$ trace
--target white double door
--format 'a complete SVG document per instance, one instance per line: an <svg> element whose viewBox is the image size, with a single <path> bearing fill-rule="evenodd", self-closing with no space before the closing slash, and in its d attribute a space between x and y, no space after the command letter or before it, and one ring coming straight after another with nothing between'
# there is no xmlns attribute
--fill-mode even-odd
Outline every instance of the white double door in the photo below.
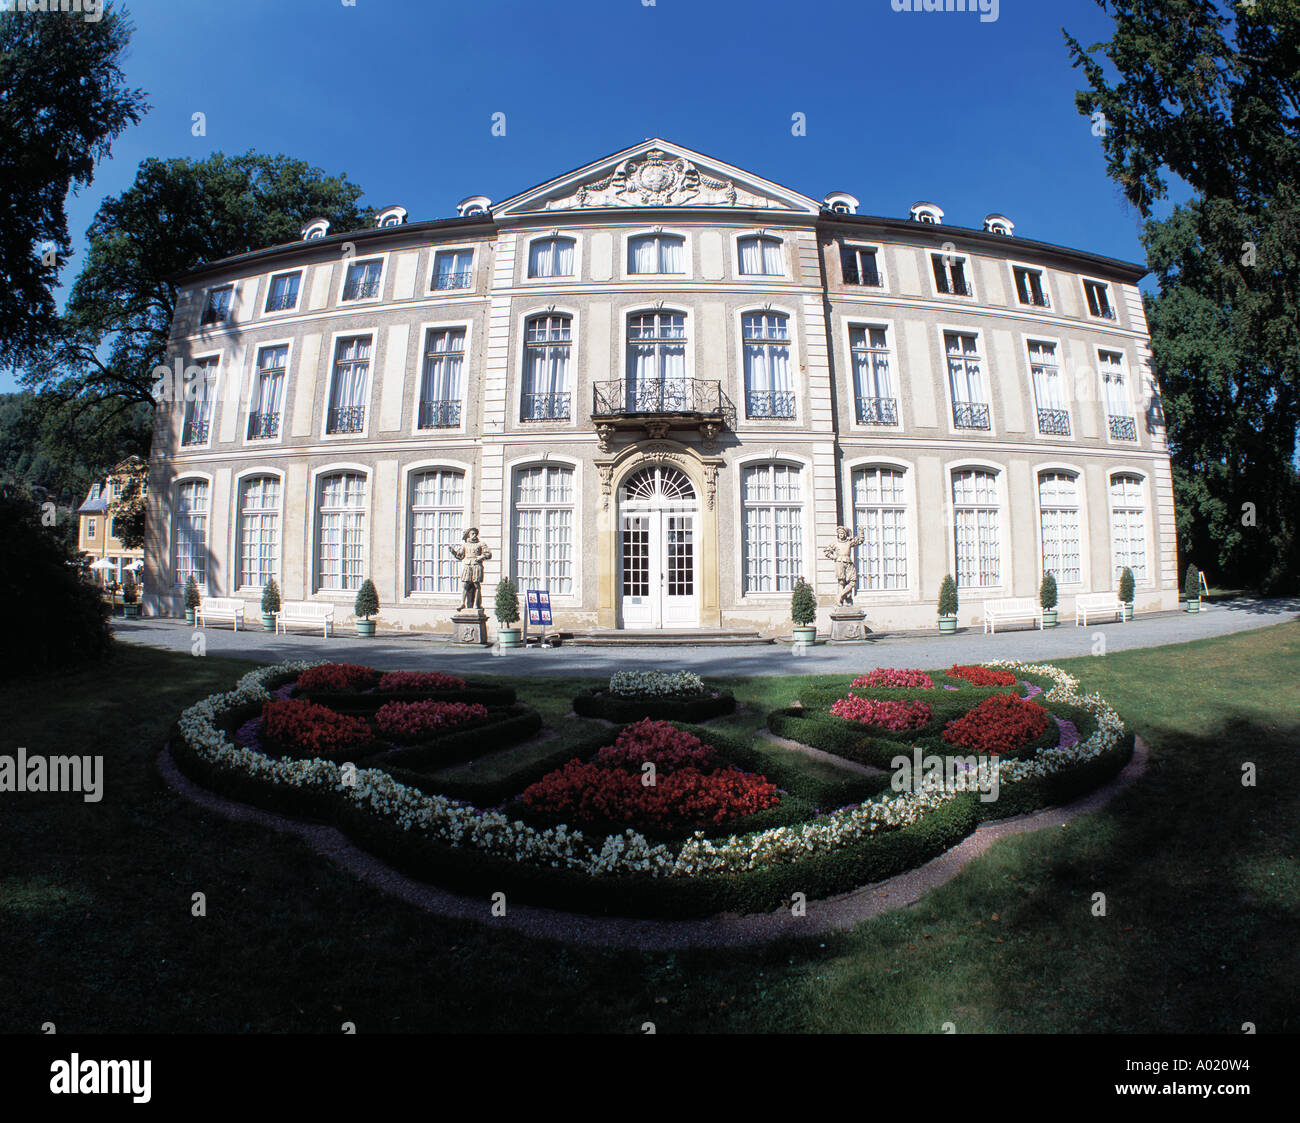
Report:
<svg viewBox="0 0 1300 1123"><path fill-rule="evenodd" d="M696 510L651 507L647 509L625 508L621 513L620 553L621 557L621 626L629 629L646 628L681 629L698 627L698 598L696 523Z"/></svg>

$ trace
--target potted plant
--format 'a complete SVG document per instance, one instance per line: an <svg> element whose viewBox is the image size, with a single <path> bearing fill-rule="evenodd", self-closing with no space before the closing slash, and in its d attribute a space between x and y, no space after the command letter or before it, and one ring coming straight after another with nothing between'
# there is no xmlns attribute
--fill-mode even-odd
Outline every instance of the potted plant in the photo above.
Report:
<svg viewBox="0 0 1300 1123"><path fill-rule="evenodd" d="M1058 591L1055 576L1050 572L1045 572L1040 587L1040 604L1043 610L1043 627L1055 627L1058 623Z"/></svg>
<svg viewBox="0 0 1300 1123"><path fill-rule="evenodd" d="M1199 612L1201 595L1200 574L1197 568L1193 565L1189 565L1185 575L1184 592L1187 612Z"/></svg>
<svg viewBox="0 0 1300 1123"><path fill-rule="evenodd" d="M957 616L959 605L958 592L955 580L950 574L945 576L939 592L938 603L939 628L940 634L954 634L957 628Z"/></svg>
<svg viewBox="0 0 1300 1123"><path fill-rule="evenodd" d="M357 633L361 637L374 637L376 624L370 617L380 611L380 604L376 589L371 579L366 578L358 589L354 603Z"/></svg>
<svg viewBox="0 0 1300 1123"><path fill-rule="evenodd" d="M1135 580L1131 568L1125 567L1122 571L1119 584L1119 598L1123 607L1123 620L1128 623L1133 617L1135 590Z"/></svg>
<svg viewBox="0 0 1300 1123"><path fill-rule="evenodd" d="M276 621L275 616L281 609L281 596L275 579L271 578L265 584L262 592L261 603L261 618L264 631L270 633L275 631Z"/></svg>
<svg viewBox="0 0 1300 1123"><path fill-rule="evenodd" d="M188 625L193 625L195 621L195 611L201 602L201 596L195 575L190 574L186 581L183 594L186 620Z"/></svg>
<svg viewBox="0 0 1300 1123"><path fill-rule="evenodd" d="M141 607L138 601L138 590L132 573L128 570L124 573L122 586L123 606L124 617L128 619L135 619L141 616Z"/></svg>
<svg viewBox="0 0 1300 1123"><path fill-rule="evenodd" d="M812 586L800 577L793 587L791 599L791 617L793 624L794 643L799 646L810 646L815 644L817 631L816 626L817 601Z"/></svg>
<svg viewBox="0 0 1300 1123"><path fill-rule="evenodd" d="M517 588L512 578L506 577L497 584L495 596L495 616L499 624L498 635L499 642L502 648L515 648L521 646L521 629L512 626L520 620L520 612Z"/></svg>

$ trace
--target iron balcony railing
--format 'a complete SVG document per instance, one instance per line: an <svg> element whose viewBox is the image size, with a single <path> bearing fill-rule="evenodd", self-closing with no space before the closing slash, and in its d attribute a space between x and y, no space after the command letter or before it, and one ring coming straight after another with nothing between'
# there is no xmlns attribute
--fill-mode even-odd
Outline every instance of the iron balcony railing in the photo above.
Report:
<svg viewBox="0 0 1300 1123"><path fill-rule="evenodd" d="M1020 304L1046 308L1051 308L1049 297L1044 293L1020 292Z"/></svg>
<svg viewBox="0 0 1300 1123"><path fill-rule="evenodd" d="M420 402L418 426L422 429L459 427L461 418L461 402L457 400L425 400Z"/></svg>
<svg viewBox="0 0 1300 1123"><path fill-rule="evenodd" d="M990 429L989 405L980 403L959 403L953 404L954 428L965 429L986 430Z"/></svg>
<svg viewBox="0 0 1300 1123"><path fill-rule="evenodd" d="M365 406L354 406L352 407L337 407L329 409L327 432L332 433L354 433L363 431L365 423Z"/></svg>
<svg viewBox="0 0 1300 1123"><path fill-rule="evenodd" d="M1128 416L1109 415L1109 430L1111 438L1117 440L1137 441L1137 436L1135 418Z"/></svg>
<svg viewBox="0 0 1300 1123"><path fill-rule="evenodd" d="M522 394L521 420L526 421L549 420L570 420L570 393L531 394Z"/></svg>
<svg viewBox="0 0 1300 1123"><path fill-rule="evenodd" d="M263 439L277 437L280 418L278 412L259 412L250 414L248 429L248 439Z"/></svg>
<svg viewBox="0 0 1300 1123"><path fill-rule="evenodd" d="M1038 416L1038 426L1040 434L1047 435L1069 436L1071 431L1068 411L1061 409L1049 409L1039 408L1037 412Z"/></svg>
<svg viewBox="0 0 1300 1123"><path fill-rule="evenodd" d="M973 296L973 290L970 284L966 280L952 281L946 280L938 284L939 291L944 294L953 295Z"/></svg>
<svg viewBox="0 0 1300 1123"><path fill-rule="evenodd" d="M186 445L206 443L209 435L209 421L205 419L186 421L183 426L182 437L182 444Z"/></svg>
<svg viewBox="0 0 1300 1123"><path fill-rule="evenodd" d="M845 284L867 287L882 287L882 281L879 273L874 270L862 271L853 266L849 266L844 271L844 280Z"/></svg>
<svg viewBox="0 0 1300 1123"><path fill-rule="evenodd" d="M379 292L379 278L371 278L346 282L342 299L346 301L376 297Z"/></svg>
<svg viewBox="0 0 1300 1123"><path fill-rule="evenodd" d="M229 311L228 307L210 307L205 308L200 321L202 326L226 322L229 317Z"/></svg>
<svg viewBox="0 0 1300 1123"><path fill-rule="evenodd" d="M884 425L898 425L897 404L894 398L858 397L856 401L857 422L861 424Z"/></svg>
<svg viewBox="0 0 1300 1123"><path fill-rule="evenodd" d="M433 287L435 291L469 288L471 283L471 272L467 271L446 273L435 275Z"/></svg>
<svg viewBox="0 0 1300 1123"><path fill-rule="evenodd" d="M268 297L266 308L267 312L286 310L294 308L297 302L297 290L277 294L273 293Z"/></svg>
<svg viewBox="0 0 1300 1123"><path fill-rule="evenodd" d="M720 381L688 379L648 380L622 379L594 383L593 391L593 417L609 417L636 414L720 414L725 411Z"/></svg>
<svg viewBox="0 0 1300 1123"><path fill-rule="evenodd" d="M795 397L793 391L773 391L769 392L746 392L746 418L751 419L774 419L793 418L795 414Z"/></svg>

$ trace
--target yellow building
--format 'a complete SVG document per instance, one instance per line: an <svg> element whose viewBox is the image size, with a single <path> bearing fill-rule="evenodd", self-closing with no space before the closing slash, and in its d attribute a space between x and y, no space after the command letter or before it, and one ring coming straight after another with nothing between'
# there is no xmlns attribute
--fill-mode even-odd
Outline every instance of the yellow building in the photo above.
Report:
<svg viewBox="0 0 1300 1123"><path fill-rule="evenodd" d="M121 541L112 508L121 495L133 473L144 465L138 457L132 457L123 461L92 485L84 502L77 510L78 522L78 548L94 571L101 584L122 583L123 573L129 568L134 568L136 581L140 581L144 552L142 547L128 548ZM105 561L112 564L105 566L97 564Z"/></svg>

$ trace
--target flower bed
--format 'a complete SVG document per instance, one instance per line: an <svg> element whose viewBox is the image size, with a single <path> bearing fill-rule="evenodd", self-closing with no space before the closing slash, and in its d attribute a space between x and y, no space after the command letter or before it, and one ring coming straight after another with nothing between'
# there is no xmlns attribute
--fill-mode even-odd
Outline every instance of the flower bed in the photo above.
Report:
<svg viewBox="0 0 1300 1123"><path fill-rule="evenodd" d="M594 717L617 723L631 722L647 718L695 723L733 712L735 708L735 698L729 691L710 690L697 675L687 672L638 671L615 673L606 687L583 691L573 699L573 710L581 716Z"/></svg>
<svg viewBox="0 0 1300 1123"><path fill-rule="evenodd" d="M430 700L409 702L388 702L379 708L375 716L376 725L385 734L408 738L414 738L471 721L486 719L489 715L487 707L477 703L471 704Z"/></svg>
<svg viewBox="0 0 1300 1123"><path fill-rule="evenodd" d="M1020 698L1013 694L999 694L985 699L961 717L948 722L942 735L945 742L982 754L1000 755L1023 747L1046 730L1050 720L1048 711L1039 703Z"/></svg>
<svg viewBox="0 0 1300 1123"><path fill-rule="evenodd" d="M862 724L892 731L899 731L918 728L926 725L932 720L933 712L930 706L921 701L902 701L876 700L850 695L835 702L830 711L833 715Z"/></svg>
<svg viewBox="0 0 1300 1123"><path fill-rule="evenodd" d="M668 672L650 670L617 672L610 678L608 688L610 693L625 697L683 698L701 695L706 691L701 677L689 671Z"/></svg>
<svg viewBox="0 0 1300 1123"><path fill-rule="evenodd" d="M377 689L380 693L446 691L464 691L467 685L465 679L440 672L426 672L398 671L383 674L378 681Z"/></svg>
<svg viewBox="0 0 1300 1123"><path fill-rule="evenodd" d="M286 754L311 755L333 752L367 744L372 740L370 727L364 719L340 714L326 707L304 699L280 699L266 702L262 712L264 736L277 748Z"/></svg>
<svg viewBox="0 0 1300 1123"><path fill-rule="evenodd" d="M974 686L983 687L997 687L1014 686L1017 681L1016 673L986 666L954 665L948 672L950 677L962 679Z"/></svg>
<svg viewBox="0 0 1300 1123"><path fill-rule="evenodd" d="M886 668L878 668L854 680L850 685L850 689L884 688L934 689L934 682L930 675L921 670Z"/></svg>
<svg viewBox="0 0 1300 1123"><path fill-rule="evenodd" d="M375 685L380 675L377 671L367 666L342 663L323 663L309 667L299 676L298 687L301 692L347 692L364 690Z"/></svg>

